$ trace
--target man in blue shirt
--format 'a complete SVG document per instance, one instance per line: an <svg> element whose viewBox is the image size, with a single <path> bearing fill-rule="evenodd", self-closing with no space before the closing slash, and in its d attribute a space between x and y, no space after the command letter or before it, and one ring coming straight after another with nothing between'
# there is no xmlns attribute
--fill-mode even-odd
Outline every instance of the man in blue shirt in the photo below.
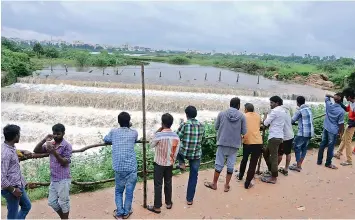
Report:
<svg viewBox="0 0 355 220"><path fill-rule="evenodd" d="M120 128L115 128L110 131L108 135L105 136L104 141L107 144L112 144L112 166L115 173L115 201L117 209L114 212L114 216L116 219L121 218L127 219L132 213L131 206L132 208L133 195L137 180L137 165L136 154L134 150L135 143L138 137L138 132L130 128L130 122L131 116L126 112L121 112L118 116L118 123L120 124ZM125 201L123 204L123 193L126 189Z"/></svg>
<svg viewBox="0 0 355 220"><path fill-rule="evenodd" d="M326 109L326 113L324 123L324 128L322 136L322 140L319 148L317 164L322 165L323 155L325 147L328 147L327 153L327 157L326 161L325 166L332 169L337 169L337 167L332 164L332 160L334 152L334 148L337 138L338 133L341 137L344 131L344 118L345 112L340 104L343 100L343 95L340 93L338 93L333 96L331 95L326 95L325 102ZM335 103L333 104L329 98L333 98Z"/></svg>

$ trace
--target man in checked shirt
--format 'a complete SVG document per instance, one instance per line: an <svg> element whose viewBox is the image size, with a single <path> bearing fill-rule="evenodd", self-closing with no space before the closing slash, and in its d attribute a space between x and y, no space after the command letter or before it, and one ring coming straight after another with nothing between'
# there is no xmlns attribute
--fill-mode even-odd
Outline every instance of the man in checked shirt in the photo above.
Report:
<svg viewBox="0 0 355 220"><path fill-rule="evenodd" d="M196 119L197 113L197 109L193 106L188 106L185 110L187 121L181 124L177 132L178 135L181 141L180 146L179 152L177 157L179 164L180 169L185 170L186 168L185 163L185 159L189 160L190 171L187 189L187 194L186 199L188 205L192 205L195 193L198 178L198 174L202 152L201 145L202 139L204 135L204 126Z"/></svg>

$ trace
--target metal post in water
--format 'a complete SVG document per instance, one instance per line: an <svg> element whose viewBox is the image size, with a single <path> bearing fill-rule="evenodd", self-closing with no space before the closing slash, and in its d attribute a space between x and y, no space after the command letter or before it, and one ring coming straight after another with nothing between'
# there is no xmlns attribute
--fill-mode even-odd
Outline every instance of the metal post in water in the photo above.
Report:
<svg viewBox="0 0 355 220"><path fill-rule="evenodd" d="M66 76L68 73L67 65L65 63L64 65L66 72Z"/></svg>
<svg viewBox="0 0 355 220"><path fill-rule="evenodd" d="M205 82L207 79L207 73L205 73Z"/></svg>
<svg viewBox="0 0 355 220"><path fill-rule="evenodd" d="M219 81L221 81L221 70L219 73Z"/></svg>
<svg viewBox="0 0 355 220"><path fill-rule="evenodd" d="M161 74L161 70L159 75L160 79L162 75Z"/></svg>
<svg viewBox="0 0 355 220"><path fill-rule="evenodd" d="M260 82L260 74L258 74L258 79L257 84L261 83Z"/></svg>
<svg viewBox="0 0 355 220"><path fill-rule="evenodd" d="M238 84L239 80L239 72L237 75L237 81L236 81Z"/></svg>
<svg viewBox="0 0 355 220"><path fill-rule="evenodd" d="M179 74L180 80L182 77L181 76L181 72L179 70Z"/></svg>
<svg viewBox="0 0 355 220"><path fill-rule="evenodd" d="M136 75L134 71L134 77Z"/></svg>
<svg viewBox="0 0 355 220"><path fill-rule="evenodd" d="M51 74L53 74L53 69L52 60L51 63Z"/></svg>
<svg viewBox="0 0 355 220"><path fill-rule="evenodd" d="M141 64L141 71L142 89L142 103L143 121L143 138L142 142L143 146L143 184L144 188L143 193L144 198L143 199L143 207L146 208L147 206L147 173L146 154L146 117L145 98L145 89L144 70L144 64Z"/></svg>

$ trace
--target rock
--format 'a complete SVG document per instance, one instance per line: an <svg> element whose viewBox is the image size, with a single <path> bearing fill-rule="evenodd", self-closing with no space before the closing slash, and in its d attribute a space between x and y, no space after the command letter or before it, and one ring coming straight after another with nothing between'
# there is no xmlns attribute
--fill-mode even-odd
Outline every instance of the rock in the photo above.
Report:
<svg viewBox="0 0 355 220"><path fill-rule="evenodd" d="M306 208L303 206L299 206L297 209L300 211L304 211Z"/></svg>
<svg viewBox="0 0 355 220"><path fill-rule="evenodd" d="M316 74L311 74L311 75L307 77L307 79L305 83L308 85L317 87L322 89L329 90L333 89L334 88L334 84L330 81L328 81L329 79L325 74L321 73L320 74L314 73Z"/></svg>

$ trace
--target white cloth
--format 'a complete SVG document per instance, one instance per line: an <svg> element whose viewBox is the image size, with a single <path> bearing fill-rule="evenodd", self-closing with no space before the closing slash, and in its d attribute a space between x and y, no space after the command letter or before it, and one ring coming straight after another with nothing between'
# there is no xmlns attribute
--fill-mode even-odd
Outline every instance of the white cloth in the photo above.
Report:
<svg viewBox="0 0 355 220"><path fill-rule="evenodd" d="M289 108L285 107L287 106L282 106L286 114L285 115L285 123L283 131L284 132L284 136L283 140L285 141L290 140L293 138L294 138L294 134L291 119L292 121L290 113Z"/></svg>
<svg viewBox="0 0 355 220"><path fill-rule="evenodd" d="M267 126L271 125L270 126L269 129L269 133L268 140L272 139L273 138L278 138L282 139L284 138L284 134L285 116L285 111L282 106L278 106L271 110L271 111L267 116L266 120L264 121L264 125Z"/></svg>

